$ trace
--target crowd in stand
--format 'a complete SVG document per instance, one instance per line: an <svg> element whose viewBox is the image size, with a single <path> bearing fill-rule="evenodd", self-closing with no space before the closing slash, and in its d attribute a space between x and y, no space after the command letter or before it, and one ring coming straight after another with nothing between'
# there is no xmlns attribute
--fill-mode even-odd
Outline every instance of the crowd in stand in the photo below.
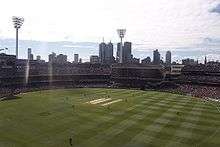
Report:
<svg viewBox="0 0 220 147"><path fill-rule="evenodd" d="M83 82L79 82L76 84L60 85L49 85L33 87L1 87L0 90L0 101L2 97L3 98L8 97L10 98L13 94L14 95L22 93L34 91L38 91L52 89L69 88L88 88L86 87L95 88L107 88L109 87L109 83L105 82L99 82L95 83L82 81Z"/></svg>
<svg viewBox="0 0 220 147"><path fill-rule="evenodd" d="M76 65L72 64L62 65L52 65L46 63L42 65L34 64L29 67L24 65L16 66L17 70L13 70L13 68L2 68L0 78L1 79L5 79L4 75L5 76L23 76L27 73L27 69L31 70L28 72L30 77L29 82L31 81L37 83L48 81L47 77L31 77L31 75L63 75L61 76L55 76L48 80L60 81L66 82L73 81L74 77L68 76L66 75L72 75L76 74L87 76L85 77L75 77L76 78L83 83L77 83L77 85L72 85L72 87L96 87L97 85L105 87L109 84L102 81L106 77L100 75L110 75L113 77L125 77L130 82L129 78L134 77L142 79L147 78L161 79L163 75L160 67L153 67L153 66L149 68L141 67L118 68L113 66L112 69L109 65L93 64L80 64ZM182 71L184 73L178 79L186 83L188 82L195 83L195 81L197 85L188 84L182 84L176 88L169 90L169 91L178 93L183 94L188 94L196 97L207 98L207 97L211 98L220 99L220 87L210 86L216 84L220 86L220 63L214 64L208 64L204 65L202 64L191 66L185 66ZM13 93L17 93L35 90L39 90L51 88L57 88L55 87L48 87L38 86L41 88L25 88L21 87L14 89L10 87L0 87L0 97L3 97ZM89 83L89 80L93 80L93 78L95 82L101 82L95 84ZM99 75L96 77L89 77L88 73L92 75L90 76ZM210 85L206 86L199 85L200 83ZM65 87L71 87L71 85L66 84ZM16 71L16 75L12 73ZM79 78L83 79L85 80L79 80ZM88 80L88 83L85 81ZM95 79L100 79L100 80Z"/></svg>
<svg viewBox="0 0 220 147"><path fill-rule="evenodd" d="M11 93L11 89L9 88L0 88L0 98L8 95Z"/></svg>
<svg viewBox="0 0 220 147"><path fill-rule="evenodd" d="M220 75L218 76L203 75L181 75L180 78L182 80L191 82L202 83L219 83L220 85Z"/></svg>
<svg viewBox="0 0 220 147"><path fill-rule="evenodd" d="M52 75L50 74L57 75L61 75L80 74L110 74L111 69L109 65L95 64L89 64L85 63L81 64L55 64L43 63L42 66L39 62L39 64L32 64L28 66L26 65L18 65L16 71L17 71L17 75L19 75L21 76L28 72L31 75Z"/></svg>
<svg viewBox="0 0 220 147"><path fill-rule="evenodd" d="M157 68L153 69L137 68L133 67L135 68L112 68L111 75L111 76L115 78L119 77L123 77L128 79L131 78L142 79L146 78L161 79L163 76L163 74L160 68L156 69Z"/></svg>
<svg viewBox="0 0 220 147"><path fill-rule="evenodd" d="M177 87L178 88L166 89L166 91L175 93L187 95L195 97L205 98L209 98L220 99L220 87L209 86L195 85L186 84L182 84ZM64 88L74 88L93 87L109 87L109 84L107 83L96 83L98 84L82 82L81 83L77 83L77 85L68 85L61 87L63 86L43 86L35 88L34 87L30 88L30 87L9 88L1 88L0 91L0 98L14 94L15 94L32 91L49 89ZM118 88L116 87L114 86L114 88Z"/></svg>
<svg viewBox="0 0 220 147"><path fill-rule="evenodd" d="M220 63L216 62L217 63L210 63L212 62L205 64L189 65L185 66L182 70L184 72L191 72L198 71L202 72L215 73L219 73L220 71Z"/></svg>
<svg viewBox="0 0 220 147"><path fill-rule="evenodd" d="M169 90L169 91L181 94L185 94L196 97L205 98L209 98L220 99L220 87L209 86L195 85L186 84L182 84L175 89L173 89Z"/></svg>
<svg viewBox="0 0 220 147"><path fill-rule="evenodd" d="M183 66L181 77L180 75L179 80L187 82L199 83L216 84L220 84L220 63L216 63L218 62L214 63L203 64L193 65L188 65L184 67Z"/></svg>
<svg viewBox="0 0 220 147"><path fill-rule="evenodd" d="M30 88L22 87L17 88L19 87L15 88L16 87L1 87L0 90L0 98L6 97L10 96L9 97L13 95L25 92L40 90L50 89L49 88L49 87L32 88L28 87Z"/></svg>

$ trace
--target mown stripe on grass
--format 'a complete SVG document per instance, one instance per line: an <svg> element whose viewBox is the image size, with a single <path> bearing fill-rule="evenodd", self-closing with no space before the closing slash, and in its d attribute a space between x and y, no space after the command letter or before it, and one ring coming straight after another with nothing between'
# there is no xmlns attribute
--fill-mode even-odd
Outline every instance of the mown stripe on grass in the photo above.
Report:
<svg viewBox="0 0 220 147"><path fill-rule="evenodd" d="M94 136L99 133L106 130L107 129L117 124L131 116L136 114L140 111L137 111L137 109L130 109L128 108L123 111L123 112L118 115L111 114L111 111L110 114L109 112L110 116L115 116L113 117L115 118L110 121L103 123L104 122L99 123L90 130L81 131L76 137L80 139L76 141L79 143L81 143L84 142L87 138L88 140L91 136L95 135ZM148 104L151 105L152 105L157 102L161 100L159 99L158 98L156 102L155 100L153 101L151 100L150 99ZM145 109L143 108L147 106L145 105L141 107L138 106L141 106L137 104L133 107L139 107L139 109ZM87 134L91 134L90 135L85 137L86 136L83 136ZM79 137L82 136L84 137Z"/></svg>
<svg viewBox="0 0 220 147"><path fill-rule="evenodd" d="M94 117L96 119L94 116L95 115L88 112L83 112L83 111L79 114L84 115L84 113L89 114L88 116L89 116L89 115ZM78 119L81 120L85 120L82 122L80 122L80 125L84 123L85 122L91 122L91 120L87 119L89 120L87 120L80 118ZM67 123L64 123L64 124L70 127L72 125L70 124L67 125ZM62 119L65 121L63 122L66 122L66 119ZM88 125L92 125L90 124L92 123L88 124ZM93 125L94 127L95 122ZM57 133L60 134L60 133L61 132ZM99 120L98 118L97 120ZM96 127L98 127L97 125ZM79 128L78 126L77 128ZM89 118L90 117L88 117L88 118ZM58 122L59 122L59 121L58 120ZM65 131L64 130L64 132L65 132Z"/></svg>
<svg viewBox="0 0 220 147"><path fill-rule="evenodd" d="M181 115L181 119L177 122L179 123L175 126L175 128L169 136L169 138L166 138L167 140L164 145L165 146L169 147L174 146L172 147L178 146L187 145L191 139L192 135L192 131L190 130L186 131L182 131L181 128L183 127L183 123L186 119L187 121L187 116L191 116L191 113L196 111L196 109L199 103L196 103L192 108L191 106L191 111L189 111L182 116ZM199 116L198 116L193 119L196 121L200 120L199 119ZM201 114L201 111L198 113ZM162 130L165 131L167 130ZM195 125L194 127L196 127Z"/></svg>
<svg viewBox="0 0 220 147"><path fill-rule="evenodd" d="M218 119L212 120L208 120L204 119L207 114L207 112L209 112L208 114L209 116L210 110L201 110L201 115L198 121L199 122L195 122L196 125L201 128L202 127L206 128L207 130L205 131L200 131L200 135L203 135L201 136L203 137L199 136L199 138L196 134L197 130L195 129L198 127L196 127L192 129L193 135L192 137L197 141L191 143L194 145L197 146L203 146L204 143L204 147L205 146L209 144L211 145L212 143L208 141L213 137L215 137L220 129L220 116ZM214 109L219 115L220 113L217 108L218 107L213 107L213 111ZM216 142L214 143L218 143L220 146L220 141ZM212 110L211 112L213 112ZM207 129L208 127L209 129Z"/></svg>
<svg viewBox="0 0 220 147"><path fill-rule="evenodd" d="M141 114L146 116L142 118L148 117L146 115L146 114L150 114L156 111L146 110L142 110L137 114L135 114L126 119L110 128L109 129L99 133L99 134L89 139L89 140L86 142L90 144L96 140L99 140L99 143L95 145L98 146L103 145L106 141L110 140L119 134L122 133L131 127L138 124L142 119L133 119L137 117L141 118L139 117L140 113ZM167 110L165 109L169 109L167 108L166 107L163 111L163 109L158 107L159 110L161 110L161 112L157 112L158 115L155 117L159 117L157 116L162 114L159 113L165 113L163 112ZM131 123L126 126L124 126L123 122L133 122ZM165 99L161 101L167 101ZM148 107L154 106L152 105ZM159 104L160 102L160 101L158 102ZM157 104L156 102L155 104Z"/></svg>
<svg viewBox="0 0 220 147"><path fill-rule="evenodd" d="M150 109L156 106L149 106L146 111L142 111L138 114L132 117L131 119L137 120L135 121L137 122L133 125L129 127L125 130L124 129L121 133L117 134L114 136L108 141L101 145L104 146L108 146L108 144L112 144L114 146L122 146L129 142L135 136L141 132L142 132L144 128L148 125L152 124L156 119L156 121L161 118L161 114L162 116L169 108L173 106L174 105L170 105L174 102L170 102L169 104L168 102L169 107L162 107L158 106L157 110ZM155 105L158 104L157 102Z"/></svg>
<svg viewBox="0 0 220 147"><path fill-rule="evenodd" d="M173 109L177 109L178 106L180 108L185 106L180 105L176 105L176 104L174 101L172 106L171 104L171 107L159 117L152 122L151 124L146 126L140 133L135 136L134 137L127 145L130 144L142 143L142 144L144 143L146 145L150 145L154 139L157 134L170 122L171 122L171 119L166 119L168 115L169 117L171 113L172 115L171 115L173 118L177 116L174 114L172 114L173 113ZM182 100L183 102L181 103L189 103L189 99L184 99ZM162 120L167 120L162 122L164 123L157 123L161 121Z"/></svg>

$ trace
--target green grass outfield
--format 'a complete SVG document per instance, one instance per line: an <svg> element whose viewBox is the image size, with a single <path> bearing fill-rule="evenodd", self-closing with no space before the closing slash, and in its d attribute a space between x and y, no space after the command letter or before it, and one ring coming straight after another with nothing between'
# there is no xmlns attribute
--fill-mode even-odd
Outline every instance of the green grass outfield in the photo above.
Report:
<svg viewBox="0 0 220 147"><path fill-rule="evenodd" d="M205 102L200 99L180 95L151 91L128 90L122 89L94 89L84 88L82 89L50 90L44 91L32 92L18 95L18 99L4 101L0 101L0 147L70 147L69 140L71 136L74 147L124 147L147 147L151 146L172 147L192 146L205 147L220 147L220 113L218 110L218 103L210 102ZM105 102L97 104L91 104L86 102L102 98L111 98L110 102L119 99L123 100L107 106L101 106Z"/></svg>

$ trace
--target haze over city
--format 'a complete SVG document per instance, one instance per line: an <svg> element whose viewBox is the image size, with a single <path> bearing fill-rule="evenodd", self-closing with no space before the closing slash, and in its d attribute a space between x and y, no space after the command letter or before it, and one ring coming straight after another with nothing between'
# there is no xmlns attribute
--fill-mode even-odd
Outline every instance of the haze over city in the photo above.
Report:
<svg viewBox="0 0 220 147"><path fill-rule="evenodd" d="M73 53L79 53L84 61L88 60L90 54L98 54L98 44L102 41L103 36L106 42L111 41L114 43L120 42L115 29L122 27L128 29L124 40L133 42L133 55L139 58L144 58L147 56L152 56L152 50L157 49L161 51L171 50L173 53L173 60L177 60L181 58L188 57L196 59L203 60L205 55L211 60L216 60L220 59L220 0L184 0L180 1L172 0L155 0L153 1L139 0L134 1L130 0L95 0L91 1L87 0L42 1L25 0L15 1L9 0L1 3L0 16L1 16L0 35L1 48L5 47L9 48L8 53L14 53L14 40L15 32L10 18L15 15L24 17L25 21L24 25L20 30L19 39L20 37L19 58L27 58L27 48L31 47L34 54L40 54L42 58L47 60L48 54L52 52L63 53L68 55L68 60L73 60Z"/></svg>

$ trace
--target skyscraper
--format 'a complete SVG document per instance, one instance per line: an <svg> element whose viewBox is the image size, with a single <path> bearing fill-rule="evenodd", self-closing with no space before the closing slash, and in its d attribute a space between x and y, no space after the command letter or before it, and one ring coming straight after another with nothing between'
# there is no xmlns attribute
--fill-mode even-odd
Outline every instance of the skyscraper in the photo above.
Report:
<svg viewBox="0 0 220 147"><path fill-rule="evenodd" d="M160 54L158 50L157 49L153 51L153 64L160 64Z"/></svg>
<svg viewBox="0 0 220 147"><path fill-rule="evenodd" d="M36 60L39 60L37 61L41 60L41 56L39 54L36 58Z"/></svg>
<svg viewBox="0 0 220 147"><path fill-rule="evenodd" d="M33 60L33 54L30 52L32 52L31 48L28 48L28 60Z"/></svg>
<svg viewBox="0 0 220 147"><path fill-rule="evenodd" d="M114 58L113 55L113 43L112 45L111 41L107 44L107 48L105 50L105 61L108 65L109 64L113 63Z"/></svg>
<svg viewBox="0 0 220 147"><path fill-rule="evenodd" d="M90 58L90 63L99 63L99 57L96 55L91 55Z"/></svg>
<svg viewBox="0 0 220 147"><path fill-rule="evenodd" d="M46 60L42 60L40 55L37 55L36 57L36 61L39 63L44 63L45 61Z"/></svg>
<svg viewBox="0 0 220 147"><path fill-rule="evenodd" d="M31 48L28 48L28 60L30 60L31 50Z"/></svg>
<svg viewBox="0 0 220 147"><path fill-rule="evenodd" d="M79 58L79 63L82 63L82 58Z"/></svg>
<svg viewBox="0 0 220 147"><path fill-rule="evenodd" d="M105 43L103 41L100 45L99 43L99 58L101 63L104 63L105 61L105 49L107 48Z"/></svg>
<svg viewBox="0 0 220 147"><path fill-rule="evenodd" d="M123 56L122 54L123 59L123 63L130 63L131 61L131 49L132 43L130 42L126 42L124 43L123 52Z"/></svg>
<svg viewBox="0 0 220 147"><path fill-rule="evenodd" d="M131 63L131 58L132 60L131 53L132 43L130 42L125 42L123 46L122 44L122 52L121 51L120 53L121 47L120 43L117 44L117 48L116 59L117 63L119 63L120 59L121 56L122 58L122 63ZM122 53L122 56L120 54Z"/></svg>
<svg viewBox="0 0 220 147"><path fill-rule="evenodd" d="M52 52L53 53L48 56L49 58L49 62L56 62L56 53Z"/></svg>
<svg viewBox="0 0 220 147"><path fill-rule="evenodd" d="M110 42L107 44L103 42L100 44L99 45L99 57L100 63L110 64L113 63L114 58L113 55L113 44Z"/></svg>
<svg viewBox="0 0 220 147"><path fill-rule="evenodd" d="M185 65L197 65L198 63L198 61L196 61L193 59L188 58L186 59L182 59L182 64Z"/></svg>
<svg viewBox="0 0 220 147"><path fill-rule="evenodd" d="M78 63L79 61L79 54L74 54L74 63Z"/></svg>
<svg viewBox="0 0 220 147"><path fill-rule="evenodd" d="M171 51L167 51L166 54L166 63L167 65L171 65Z"/></svg>
<svg viewBox="0 0 220 147"><path fill-rule="evenodd" d="M58 56L57 54L56 61L58 63L63 63L67 62L67 55L59 54Z"/></svg>
<svg viewBox="0 0 220 147"><path fill-rule="evenodd" d="M34 60L34 55L32 53L31 56L30 60Z"/></svg>
<svg viewBox="0 0 220 147"><path fill-rule="evenodd" d="M120 57L121 51L120 53L121 48L121 44L120 46L121 43L117 43L117 47L116 58L116 62L119 63L120 61ZM123 46L122 47L123 49Z"/></svg>

